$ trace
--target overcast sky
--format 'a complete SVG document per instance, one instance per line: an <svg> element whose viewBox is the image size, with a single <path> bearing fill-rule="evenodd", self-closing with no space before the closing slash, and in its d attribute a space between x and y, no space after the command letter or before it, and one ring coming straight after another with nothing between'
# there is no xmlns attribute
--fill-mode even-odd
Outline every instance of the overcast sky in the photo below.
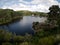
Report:
<svg viewBox="0 0 60 45"><path fill-rule="evenodd" d="M48 12L50 10L48 10L50 6L55 5L59 5L60 7L60 0L0 0L0 8L7 9L5 8L16 10L14 11L19 10L26 10L35 11L44 12Z"/></svg>

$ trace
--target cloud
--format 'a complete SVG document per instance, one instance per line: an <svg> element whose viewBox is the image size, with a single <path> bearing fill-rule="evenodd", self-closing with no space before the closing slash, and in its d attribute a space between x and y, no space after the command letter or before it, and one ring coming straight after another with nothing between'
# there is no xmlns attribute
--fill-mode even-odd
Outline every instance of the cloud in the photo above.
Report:
<svg viewBox="0 0 60 45"><path fill-rule="evenodd" d="M48 10L50 6L55 5L59 5L60 7L60 3L56 0L29 0L31 1L23 0L17 0L19 1L15 0L11 0L7 1L9 0L4 0L3 2L5 3L3 3L0 4L1 7L1 5L2 4L3 6L0 8L6 9L7 8L12 9L16 11L17 10L26 10L35 11L44 12L48 12L50 10ZM0 1L1 2L2 0Z"/></svg>

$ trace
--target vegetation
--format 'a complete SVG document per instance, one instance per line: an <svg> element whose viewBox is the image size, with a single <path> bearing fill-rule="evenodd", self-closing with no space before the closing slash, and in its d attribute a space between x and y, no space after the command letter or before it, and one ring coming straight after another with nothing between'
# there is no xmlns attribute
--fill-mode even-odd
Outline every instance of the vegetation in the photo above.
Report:
<svg viewBox="0 0 60 45"><path fill-rule="evenodd" d="M60 41L60 34L49 35L48 33L46 34L47 33L40 31L42 32L35 33L35 35L34 36L27 34L24 36L22 36L10 33L10 32L4 30L0 30L0 45L54 45L59 43Z"/></svg>
<svg viewBox="0 0 60 45"><path fill-rule="evenodd" d="M22 14L17 12L10 9L0 9L0 24L3 24L11 22L14 20L19 19L17 18L21 19L22 18Z"/></svg>
<svg viewBox="0 0 60 45"><path fill-rule="evenodd" d="M51 11L48 13L47 21L42 23L36 22L33 23L33 28L38 30L39 29L50 30L48 29L52 30L55 29L53 30L58 29L59 31L60 23L60 10L59 6L55 5L54 5L48 9Z"/></svg>
<svg viewBox="0 0 60 45"><path fill-rule="evenodd" d="M33 23L33 27L35 31L35 33L36 34L32 35L27 34L23 36L10 33L9 31L1 30L0 31L0 45L59 45L60 43L60 10L59 6L55 5L54 5L49 8L50 12L48 14L47 22L43 23L35 22Z"/></svg>
<svg viewBox="0 0 60 45"><path fill-rule="evenodd" d="M34 14L36 16L47 16L47 14L45 13L37 12L25 11L15 11L11 9L0 9L0 25L3 24L9 23L13 21L14 20L23 18L21 17L25 15L26 15L26 16Z"/></svg>
<svg viewBox="0 0 60 45"><path fill-rule="evenodd" d="M22 13L23 16L34 15L35 16L46 17L47 15L47 13L39 12L35 12L24 10L20 11L18 11L16 12Z"/></svg>
<svg viewBox="0 0 60 45"><path fill-rule="evenodd" d="M60 43L60 40L55 37L54 36L58 36L58 38L60 38L60 9L58 5L53 5L49 8L50 12L46 14L48 14L47 21L44 23L35 22L33 23L33 27L36 33L39 37L43 37L43 39L40 40L41 41L41 43L43 42L43 44L40 45L53 45L54 42L51 41L52 40L55 41L55 43ZM45 42L44 41L41 41L41 40L46 40ZM48 38L45 38L46 35ZM53 39L50 37L53 36ZM50 39L48 40L49 37ZM55 44L58 45L58 44ZM46 41L48 41L46 42ZM47 42L49 42L47 43ZM51 42L50 41L51 41ZM45 44L44 44L45 43Z"/></svg>

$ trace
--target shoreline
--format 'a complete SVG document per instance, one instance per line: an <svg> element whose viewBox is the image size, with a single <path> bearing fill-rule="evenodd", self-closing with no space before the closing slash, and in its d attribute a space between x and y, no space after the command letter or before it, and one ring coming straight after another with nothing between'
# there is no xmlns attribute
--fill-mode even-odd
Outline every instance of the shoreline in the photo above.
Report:
<svg viewBox="0 0 60 45"><path fill-rule="evenodd" d="M0 24L0 26L3 25L11 24L12 23L18 21L22 19L22 16L19 16L21 17L11 19L10 21L3 23Z"/></svg>

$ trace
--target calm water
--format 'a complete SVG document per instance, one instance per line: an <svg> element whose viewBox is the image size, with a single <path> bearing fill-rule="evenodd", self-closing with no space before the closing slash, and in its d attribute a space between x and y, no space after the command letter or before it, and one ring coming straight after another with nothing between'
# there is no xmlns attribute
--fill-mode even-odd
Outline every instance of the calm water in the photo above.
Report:
<svg viewBox="0 0 60 45"><path fill-rule="evenodd" d="M18 35L23 35L27 33L32 34L34 34L34 30L32 28L32 23L35 22L43 22L47 19L45 17L41 17L40 19L40 17L30 16L24 16L22 17L24 18L19 21L9 24L8 23L8 27L7 25L1 26L0 25L0 29L3 29L8 30L13 33L16 33Z"/></svg>

